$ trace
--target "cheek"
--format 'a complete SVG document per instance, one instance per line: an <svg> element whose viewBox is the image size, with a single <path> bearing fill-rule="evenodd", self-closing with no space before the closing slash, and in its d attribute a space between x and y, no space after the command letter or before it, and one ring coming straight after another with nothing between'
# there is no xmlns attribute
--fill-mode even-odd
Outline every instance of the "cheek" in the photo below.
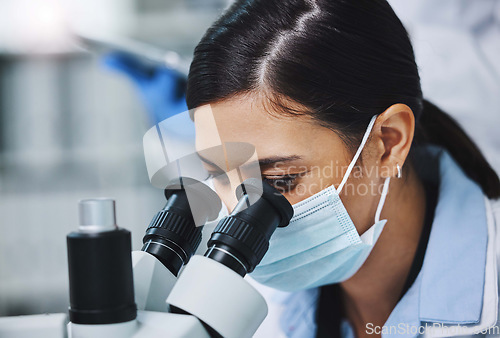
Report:
<svg viewBox="0 0 500 338"><path fill-rule="evenodd" d="M303 177L300 181L292 191L286 192L283 194L292 205L297 203L312 196L332 184L330 184L325 182L317 177L307 177L309 178Z"/></svg>

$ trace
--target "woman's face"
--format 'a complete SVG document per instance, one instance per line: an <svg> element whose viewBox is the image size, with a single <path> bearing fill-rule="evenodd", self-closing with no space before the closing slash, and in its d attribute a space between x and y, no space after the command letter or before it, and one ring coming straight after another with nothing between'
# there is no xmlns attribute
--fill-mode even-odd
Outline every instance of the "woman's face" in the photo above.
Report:
<svg viewBox="0 0 500 338"><path fill-rule="evenodd" d="M248 96L241 96L199 108L195 111L194 118L196 130L196 146L207 170L214 176L214 185L219 195L229 210L233 209L237 202L234 191L239 184L253 174L246 175L244 170L231 170L239 166L232 161L250 147L243 147L235 151L229 145L224 151L214 152L206 152L202 150L217 145L236 142L253 146L260 165L260 173L263 180L275 187L293 204L310 196L333 184L337 186L341 181L354 154L346 146L335 132L319 125L307 116L286 116L268 113L260 102ZM362 218L356 223L356 217L360 218L367 212L366 207L370 209L377 194L358 190L360 184L370 184L370 178L365 175L359 178L361 171L354 169L342 193L341 197L355 224L364 224ZM368 167L371 160L363 156L363 164Z"/></svg>

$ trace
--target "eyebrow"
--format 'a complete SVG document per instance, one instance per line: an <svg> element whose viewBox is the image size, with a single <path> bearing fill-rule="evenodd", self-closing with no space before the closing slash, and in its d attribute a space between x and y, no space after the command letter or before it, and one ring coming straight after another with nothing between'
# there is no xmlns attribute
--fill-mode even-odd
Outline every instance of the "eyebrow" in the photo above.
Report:
<svg viewBox="0 0 500 338"><path fill-rule="evenodd" d="M298 155L292 155L288 156L278 156L270 157L259 160L259 165L262 166L268 166L274 164L283 162L284 163L290 162L302 159L302 157Z"/></svg>
<svg viewBox="0 0 500 338"><path fill-rule="evenodd" d="M260 167L264 167L272 165L278 163L285 163L294 161L302 159L302 157L298 155L291 155L289 156L275 156L262 159L261 158L258 162ZM222 170L220 167L209 160L205 158L198 153L197 153L200 159L207 164Z"/></svg>

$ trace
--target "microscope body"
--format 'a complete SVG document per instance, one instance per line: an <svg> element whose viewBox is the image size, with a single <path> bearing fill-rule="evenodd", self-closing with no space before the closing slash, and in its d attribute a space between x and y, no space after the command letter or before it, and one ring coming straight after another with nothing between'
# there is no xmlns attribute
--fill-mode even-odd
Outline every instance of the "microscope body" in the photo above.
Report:
<svg viewBox="0 0 500 338"><path fill-rule="evenodd" d="M151 338L170 337L174 338L189 337L195 338L224 337L232 338L251 337L256 331L267 315L267 305L260 293L238 274L225 266L209 258L199 255L194 255L186 266L179 278L170 288L163 288L153 286L147 290L148 296L143 304L148 308L163 306L168 309L169 305L175 308L176 313L152 310L138 310L136 319L121 323L91 325L68 323L68 338L106 338L110 337L137 338ZM169 289L169 295L162 301L158 301L153 292L156 288L163 293ZM146 264L142 263L134 266L134 275L138 272L141 276L145 269L143 265L152 266L151 261ZM148 289L144 284L135 286L135 290L140 293ZM137 255L144 259L148 253L133 252L132 256ZM164 272L156 275L156 282L160 282L160 277L168 275ZM141 298L136 296L136 301L141 307ZM175 277L171 273L170 277L172 281ZM164 266L157 266L159 271ZM140 269L136 270L139 265Z"/></svg>
<svg viewBox="0 0 500 338"><path fill-rule="evenodd" d="M169 309L168 305L165 301L170 292L177 281L177 277L160 262L156 257L145 251L132 251L132 257L133 275L136 305L138 310L147 311L151 311L167 313Z"/></svg>

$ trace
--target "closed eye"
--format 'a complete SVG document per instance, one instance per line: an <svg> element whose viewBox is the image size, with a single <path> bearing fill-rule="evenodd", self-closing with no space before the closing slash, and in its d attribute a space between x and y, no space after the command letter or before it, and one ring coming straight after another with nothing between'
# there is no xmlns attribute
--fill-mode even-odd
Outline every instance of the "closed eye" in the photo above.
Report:
<svg viewBox="0 0 500 338"><path fill-rule="evenodd" d="M275 188L282 193L290 192L291 191L296 187L297 183L297 179L299 176L299 174L286 174L288 175L274 176L276 175L268 176L262 176L263 180Z"/></svg>

